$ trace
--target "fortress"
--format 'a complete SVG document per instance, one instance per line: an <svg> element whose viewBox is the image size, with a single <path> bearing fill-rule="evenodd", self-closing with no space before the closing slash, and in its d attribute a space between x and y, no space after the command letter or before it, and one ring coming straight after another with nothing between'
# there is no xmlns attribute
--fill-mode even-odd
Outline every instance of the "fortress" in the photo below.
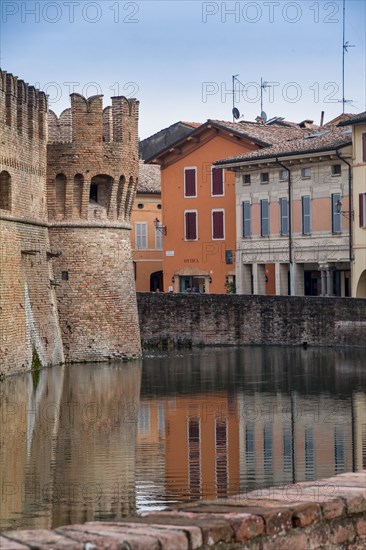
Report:
<svg viewBox="0 0 366 550"><path fill-rule="evenodd" d="M71 94L71 108L62 112L59 118L48 108L46 95L8 73L0 70L0 364L0 371L6 374L29 369L40 362L43 366L69 362L101 361L137 357L141 353L139 328L130 240L130 218L138 179L138 101L119 97L112 97L112 105L103 109L102 95L87 99L78 94Z"/></svg>

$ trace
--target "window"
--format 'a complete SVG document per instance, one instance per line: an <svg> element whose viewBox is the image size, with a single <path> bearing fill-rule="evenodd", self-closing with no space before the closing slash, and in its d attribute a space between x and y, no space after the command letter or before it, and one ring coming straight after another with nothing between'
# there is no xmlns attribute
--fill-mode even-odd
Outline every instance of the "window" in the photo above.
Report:
<svg viewBox="0 0 366 550"><path fill-rule="evenodd" d="M311 233L311 207L310 196L303 196L302 199L302 234L305 235L310 235Z"/></svg>
<svg viewBox="0 0 366 550"><path fill-rule="evenodd" d="M184 196L187 197L195 197L197 196L196 187L196 168L185 168L184 171Z"/></svg>
<svg viewBox="0 0 366 550"><path fill-rule="evenodd" d="M341 233L341 213L339 205L340 205L341 199L341 195L339 194L332 194L332 233Z"/></svg>
<svg viewBox="0 0 366 550"><path fill-rule="evenodd" d="M243 238L247 238L251 237L251 205L249 201L245 201L242 203L243 209Z"/></svg>
<svg viewBox="0 0 366 550"><path fill-rule="evenodd" d="M366 133L363 133L362 136L362 155L363 161L365 164L366 160Z"/></svg>
<svg viewBox="0 0 366 550"><path fill-rule="evenodd" d="M284 472L291 473L293 469L293 443L291 425L285 423L283 433L283 462Z"/></svg>
<svg viewBox="0 0 366 550"><path fill-rule="evenodd" d="M273 423L265 423L263 430L263 443L264 465L264 472L267 474L271 474L273 471Z"/></svg>
<svg viewBox="0 0 366 550"><path fill-rule="evenodd" d="M197 240L197 211L185 211L185 240Z"/></svg>
<svg viewBox="0 0 366 550"><path fill-rule="evenodd" d="M89 201L98 202L98 185L95 183L91 183L90 188L90 192Z"/></svg>
<svg viewBox="0 0 366 550"><path fill-rule="evenodd" d="M225 238L224 233L224 210L212 210L212 238L215 239L223 239Z"/></svg>
<svg viewBox="0 0 366 550"><path fill-rule="evenodd" d="M280 232L281 236L287 236L289 233L289 208L288 199L286 198L281 198L279 199L280 205Z"/></svg>
<svg viewBox="0 0 366 550"><path fill-rule="evenodd" d="M69 272L67 271L62 271L61 275L61 279L64 281L68 281L69 279Z"/></svg>
<svg viewBox="0 0 366 550"><path fill-rule="evenodd" d="M188 423L188 468L189 488L190 494L198 498L201 493L201 465L200 424L200 420L197 418L189 418Z"/></svg>
<svg viewBox="0 0 366 550"><path fill-rule="evenodd" d="M332 176L340 176L342 171L341 168L341 164L334 164L336 165L332 165L331 170Z"/></svg>
<svg viewBox="0 0 366 550"><path fill-rule="evenodd" d="M359 194L359 226L362 227L366 227L366 193L363 193Z"/></svg>
<svg viewBox="0 0 366 550"><path fill-rule="evenodd" d="M135 224L136 244L136 249L141 250L146 250L147 248L147 223L145 222L138 222Z"/></svg>
<svg viewBox="0 0 366 550"><path fill-rule="evenodd" d="M212 196L223 196L224 194L224 172L222 168L220 168L212 167L211 174L211 190Z"/></svg>
<svg viewBox="0 0 366 550"><path fill-rule="evenodd" d="M307 167L301 169L301 176L303 179L310 178L311 176L311 168Z"/></svg>
<svg viewBox="0 0 366 550"><path fill-rule="evenodd" d="M251 175L249 174L244 174L242 178L243 185L250 185L251 183Z"/></svg>
<svg viewBox="0 0 366 550"><path fill-rule="evenodd" d="M142 203L140 203L136 206L138 206L138 209L143 209L144 208L144 204Z"/></svg>
<svg viewBox="0 0 366 550"><path fill-rule="evenodd" d="M162 206L163 205L159 204L157 205L157 209L161 210Z"/></svg>
<svg viewBox="0 0 366 550"><path fill-rule="evenodd" d="M284 169L283 169L279 171L279 179L283 181L287 181L289 178L289 174L288 170Z"/></svg>
<svg viewBox="0 0 366 550"><path fill-rule="evenodd" d="M262 172L261 175L261 183L268 183L269 181L269 172Z"/></svg>
<svg viewBox="0 0 366 550"><path fill-rule="evenodd" d="M335 456L335 474L342 474L345 470L345 449L344 432L342 427L336 425L335 430L334 454Z"/></svg>
<svg viewBox="0 0 366 550"><path fill-rule="evenodd" d="M163 227L161 222L157 222L155 229L155 249L158 250L162 250L163 246L162 247L163 237Z"/></svg>
<svg viewBox="0 0 366 550"><path fill-rule="evenodd" d="M260 201L261 223L261 236L269 236L270 229L269 226L269 204L268 200L262 200Z"/></svg>
<svg viewBox="0 0 366 550"><path fill-rule="evenodd" d="M3 170L0 175L0 209L7 210L11 211L11 177L9 173Z"/></svg>

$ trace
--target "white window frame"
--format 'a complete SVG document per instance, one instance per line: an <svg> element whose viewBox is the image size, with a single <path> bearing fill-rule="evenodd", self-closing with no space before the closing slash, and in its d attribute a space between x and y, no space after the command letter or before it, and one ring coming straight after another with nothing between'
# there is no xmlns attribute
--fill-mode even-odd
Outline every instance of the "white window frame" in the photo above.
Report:
<svg viewBox="0 0 366 550"><path fill-rule="evenodd" d="M148 223L146 222L135 222L135 249L138 250L148 250ZM146 245L145 247L141 246L139 246L139 238L142 239L142 235L140 234L139 236L138 227L139 226L145 226L146 230L146 234L145 237L146 241Z"/></svg>
<svg viewBox="0 0 366 550"><path fill-rule="evenodd" d="M197 167L195 166L188 166L184 167L184 175L183 184L184 198L190 199L197 198L197 186L198 188L197 181L197 173L198 175ZM187 170L194 170L195 172L195 195L186 195L185 176L185 174Z"/></svg>
<svg viewBox="0 0 366 550"><path fill-rule="evenodd" d="M308 166L306 167L301 168L301 178L304 179L310 179L311 177L311 167ZM306 171L309 171L309 174L306 173Z"/></svg>
<svg viewBox="0 0 366 550"><path fill-rule="evenodd" d="M331 165L331 173L332 177L341 177L342 173L342 166L339 162L339 164L335 164ZM336 166L339 166L340 168L340 173L334 173L334 170Z"/></svg>
<svg viewBox="0 0 366 550"><path fill-rule="evenodd" d="M163 227L162 222L159 222L155 227L155 250L163 250ZM160 247L159 245L160 243Z"/></svg>
<svg viewBox="0 0 366 550"><path fill-rule="evenodd" d="M270 172L268 171L264 172L261 172L260 175L260 183L263 184L269 184L270 182ZM262 177L263 177L264 174L268 174L268 180L264 181Z"/></svg>
<svg viewBox="0 0 366 550"><path fill-rule="evenodd" d="M211 212L211 230L212 240L225 240L226 235L225 226L225 209L224 209L220 208L222 209L212 209ZM212 235L214 235L213 213L215 212L223 212L223 237L221 238L216 238Z"/></svg>
<svg viewBox="0 0 366 550"><path fill-rule="evenodd" d="M224 197L225 195L225 169L221 168L223 177L223 193L219 195L220 194L213 194L213 170L221 167L217 166L211 166L211 197Z"/></svg>
<svg viewBox="0 0 366 550"><path fill-rule="evenodd" d="M285 169L281 169L280 171L279 169L279 180L282 181L288 181L289 179L289 171Z"/></svg>
<svg viewBox="0 0 366 550"><path fill-rule="evenodd" d="M198 241L199 234L198 233L198 210L190 209L186 210L184 210L184 240L187 242L193 242ZM196 213L196 239L187 239L186 236L186 213Z"/></svg>

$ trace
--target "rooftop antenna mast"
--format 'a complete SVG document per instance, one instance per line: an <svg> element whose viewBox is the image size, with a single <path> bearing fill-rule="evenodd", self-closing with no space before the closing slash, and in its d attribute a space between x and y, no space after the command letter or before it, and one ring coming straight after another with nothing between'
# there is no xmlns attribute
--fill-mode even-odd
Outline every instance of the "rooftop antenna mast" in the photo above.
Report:
<svg viewBox="0 0 366 550"><path fill-rule="evenodd" d="M240 117L240 114L238 110L235 105L235 82L238 81L238 82L240 81L236 78L240 75L238 74L234 75L232 75L232 110L233 122Z"/></svg>
<svg viewBox="0 0 366 550"><path fill-rule="evenodd" d="M261 92L260 91L261 97L261 115L262 117L263 109L263 91L267 91L265 90L271 87L268 83L267 81L263 81L263 79L261 76L261 82L260 86Z"/></svg>
<svg viewBox="0 0 366 550"><path fill-rule="evenodd" d="M345 54L348 53L348 48L355 47L354 45L349 44L349 43L345 38L345 27L346 11L345 0L343 0L343 37L342 60L342 103L343 109L342 114L346 113L345 112L345 104L351 102L351 100L346 100L345 97Z"/></svg>

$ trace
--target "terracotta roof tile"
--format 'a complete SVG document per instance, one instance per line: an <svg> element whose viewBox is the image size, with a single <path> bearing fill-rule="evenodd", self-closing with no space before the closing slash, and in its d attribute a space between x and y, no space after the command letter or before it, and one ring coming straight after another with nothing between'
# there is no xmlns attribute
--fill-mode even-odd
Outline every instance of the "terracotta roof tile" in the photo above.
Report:
<svg viewBox="0 0 366 550"><path fill-rule="evenodd" d="M140 160L139 163L139 179L137 189L137 193L144 193L159 194L161 191L161 183L160 166L156 165L148 164L144 164L144 162Z"/></svg>
<svg viewBox="0 0 366 550"><path fill-rule="evenodd" d="M362 123L366 122L366 111L363 112L358 114L353 115L349 115L347 119L341 121L338 125L339 126L346 126L358 123Z"/></svg>
<svg viewBox="0 0 366 550"><path fill-rule="evenodd" d="M218 161L217 164L235 163L241 161L271 158L279 156L293 155L332 150L351 144L352 140L350 133L343 129L335 126L329 126L326 128L317 128L316 131L304 132L301 137L291 139L290 134L284 135L282 140L278 133L274 133L274 139L273 144L268 147L233 157L229 157Z"/></svg>

